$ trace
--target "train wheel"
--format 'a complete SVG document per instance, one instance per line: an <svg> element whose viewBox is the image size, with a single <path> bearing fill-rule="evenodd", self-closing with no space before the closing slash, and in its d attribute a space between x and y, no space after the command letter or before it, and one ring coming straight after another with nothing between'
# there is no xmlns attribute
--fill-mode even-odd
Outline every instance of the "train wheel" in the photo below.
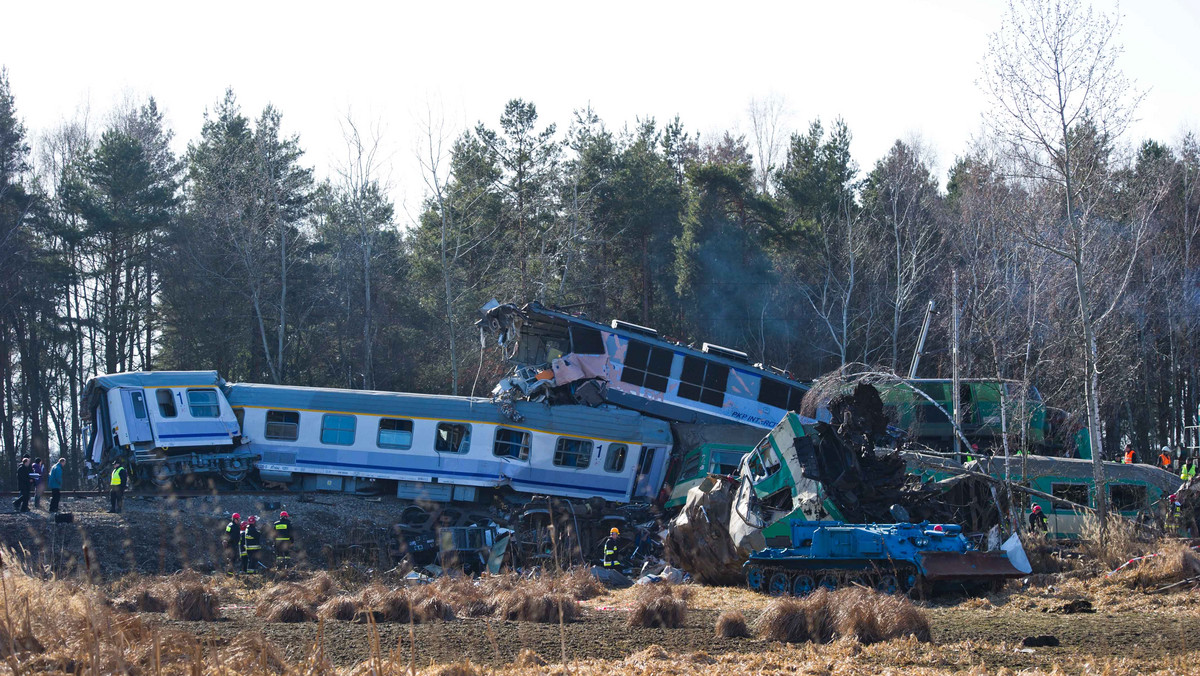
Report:
<svg viewBox="0 0 1200 676"><path fill-rule="evenodd" d="M770 578L768 593L773 596L783 596L788 594L791 586L787 573L774 573Z"/></svg>
<svg viewBox="0 0 1200 676"><path fill-rule="evenodd" d="M799 597L806 596L814 591L816 587L816 583L813 577L808 574L800 574L792 581L792 595Z"/></svg>
<svg viewBox="0 0 1200 676"><path fill-rule="evenodd" d="M900 588L900 583L896 575L886 574L879 578L875 585L876 591L885 594L891 595L897 593Z"/></svg>
<svg viewBox="0 0 1200 676"><path fill-rule="evenodd" d="M749 589L759 592L763 591L766 576L764 571L758 567L751 567L747 569L747 584Z"/></svg>
<svg viewBox="0 0 1200 676"><path fill-rule="evenodd" d="M832 573L827 573L821 577L818 586L825 588L829 591L833 591L837 589L839 585L839 579L837 575Z"/></svg>

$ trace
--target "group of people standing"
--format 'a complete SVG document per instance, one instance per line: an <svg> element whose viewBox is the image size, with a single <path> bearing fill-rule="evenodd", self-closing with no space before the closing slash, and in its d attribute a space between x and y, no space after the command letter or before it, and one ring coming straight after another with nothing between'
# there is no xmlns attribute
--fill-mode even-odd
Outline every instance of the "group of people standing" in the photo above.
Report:
<svg viewBox="0 0 1200 676"><path fill-rule="evenodd" d="M258 570L260 553L263 549L263 534L258 525L258 517L251 515L243 519L239 513L232 513L224 531L224 541L226 552L231 561L231 569L236 570L240 567L242 574ZM281 511L278 521L274 522L270 530L274 544L275 562L279 567L291 565L291 556L294 540L294 532L288 511Z"/></svg>
<svg viewBox="0 0 1200 676"><path fill-rule="evenodd" d="M33 458L23 455L16 471L16 484L19 496L13 502L14 512L30 512L30 502L32 498L33 509L40 509L40 500L46 490L50 490L51 496L48 512L58 512L63 478L63 468L66 462L65 458L61 458L47 471L41 458Z"/></svg>

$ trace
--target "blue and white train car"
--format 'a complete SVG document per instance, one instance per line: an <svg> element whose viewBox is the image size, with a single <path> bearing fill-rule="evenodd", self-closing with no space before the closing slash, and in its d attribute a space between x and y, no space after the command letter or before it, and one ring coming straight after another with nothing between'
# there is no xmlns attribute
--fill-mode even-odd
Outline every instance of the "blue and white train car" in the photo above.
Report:
<svg viewBox="0 0 1200 676"><path fill-rule="evenodd" d="M653 501L662 486L673 441L668 423L615 407L555 406L526 402L514 403L523 420L519 424L510 421L490 399L233 383L227 389L229 403L238 414L248 446L261 458L258 464L260 478L297 488L354 491L379 480L394 481L398 497L444 501L483 501L497 494L531 494L588 499L597 497L616 503Z"/></svg>
<svg viewBox="0 0 1200 676"><path fill-rule="evenodd" d="M615 320L608 326L532 302L519 309L513 305L488 305L477 325L486 334L491 334L505 351L505 358L517 367L514 376L503 381L502 388L517 387L526 397L535 398L547 388L570 388L576 399L605 401L677 423L743 425L770 431L789 411L797 412L808 387L778 370L751 363L745 352L706 343L699 350L663 339L655 329ZM603 388L584 392L593 381L603 383Z"/></svg>
<svg viewBox="0 0 1200 676"><path fill-rule="evenodd" d="M119 460L132 464L136 478L164 484L176 476L215 474L234 482L242 480L251 468L254 453L243 445L238 421L224 394L225 381L214 371L130 372L93 377L87 381L82 394L85 438L93 466L103 468Z"/></svg>

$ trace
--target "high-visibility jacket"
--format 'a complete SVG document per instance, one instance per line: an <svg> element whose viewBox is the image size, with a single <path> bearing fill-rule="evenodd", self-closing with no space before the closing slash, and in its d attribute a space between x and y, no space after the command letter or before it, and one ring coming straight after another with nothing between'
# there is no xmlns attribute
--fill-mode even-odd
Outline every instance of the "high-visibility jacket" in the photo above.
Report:
<svg viewBox="0 0 1200 676"><path fill-rule="evenodd" d="M241 537L241 528L240 523L231 519L226 525L225 529L226 539L230 547L236 548L239 545Z"/></svg>
<svg viewBox="0 0 1200 676"><path fill-rule="evenodd" d="M1189 463L1189 464L1183 466L1182 470L1180 475L1181 479L1186 481L1195 478L1196 474L1196 469L1194 465Z"/></svg>
<svg viewBox="0 0 1200 676"><path fill-rule="evenodd" d="M1171 464L1171 460L1170 456L1165 453L1161 453L1159 458L1161 466L1164 468L1169 468Z"/></svg>
<svg viewBox="0 0 1200 676"><path fill-rule="evenodd" d="M253 525L248 525L242 535L243 549L248 552L261 549L260 535L258 529Z"/></svg>
<svg viewBox="0 0 1200 676"><path fill-rule="evenodd" d="M290 519L281 519L274 523L275 535L275 541L291 541Z"/></svg>
<svg viewBox="0 0 1200 676"><path fill-rule="evenodd" d="M125 468L118 466L112 472L110 480L110 486L113 487L123 486L125 482Z"/></svg>
<svg viewBox="0 0 1200 676"><path fill-rule="evenodd" d="M605 540L603 547L603 567L614 567L618 565L617 551L619 542L618 538L611 536Z"/></svg>
<svg viewBox="0 0 1200 676"><path fill-rule="evenodd" d="M1124 460L1124 464L1133 464L1134 460L1135 454L1133 449L1130 449L1125 452Z"/></svg>

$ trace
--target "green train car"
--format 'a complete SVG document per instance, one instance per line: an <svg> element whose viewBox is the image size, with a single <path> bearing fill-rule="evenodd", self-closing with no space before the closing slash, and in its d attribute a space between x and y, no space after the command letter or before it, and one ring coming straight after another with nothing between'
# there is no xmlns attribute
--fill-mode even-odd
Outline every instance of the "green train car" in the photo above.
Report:
<svg viewBox="0 0 1200 676"><path fill-rule="evenodd" d="M1091 460L1035 456L1024 459L1015 456L1011 461L1010 476L1013 481L1024 483L1033 489L1054 496L1055 500L1031 496L1024 509L1026 520L1034 504L1040 505L1047 518L1048 535L1054 539L1075 540L1083 535L1089 512L1080 507L1096 508L1096 490ZM1155 519L1157 505L1167 496L1176 491L1180 484L1179 478L1172 473L1150 465L1103 462L1110 511L1132 519ZM1004 458L990 457L967 463L965 467L970 470L982 472L999 478L1004 476ZM1022 474L1023 461L1028 474L1027 482Z"/></svg>
<svg viewBox="0 0 1200 676"><path fill-rule="evenodd" d="M1017 434L1022 421L1027 427L1027 437L1031 448L1038 452L1048 452L1055 443L1052 426L1053 419L1035 387L1030 386L1027 395L1023 398L1021 382L990 379L964 379L960 381L961 429L968 440L982 448L999 446L1001 433L1001 395L1003 391L1010 434ZM953 426L948 416L953 414L953 382L949 379L912 379L904 382L877 385L891 424L906 431L916 440L933 449L948 450L954 445ZM945 412L914 391L914 387L938 403Z"/></svg>

